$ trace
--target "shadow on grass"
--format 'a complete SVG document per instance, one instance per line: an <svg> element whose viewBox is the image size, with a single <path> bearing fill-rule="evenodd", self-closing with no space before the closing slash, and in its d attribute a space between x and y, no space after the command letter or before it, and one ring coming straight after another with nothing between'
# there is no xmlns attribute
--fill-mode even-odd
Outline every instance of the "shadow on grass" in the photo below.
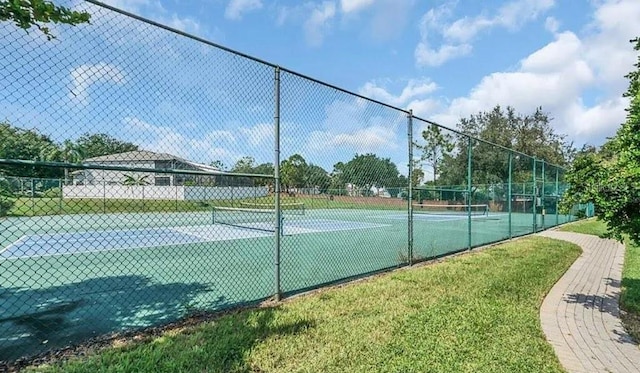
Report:
<svg viewBox="0 0 640 373"><path fill-rule="evenodd" d="M126 361L140 361L139 365L131 368L137 371L170 372L175 371L246 372L257 372L262 371L262 367L251 365L247 360L248 354L258 345L271 337L278 337L303 333L316 326L314 320L300 319L288 320L280 314L280 307L269 307L256 309L246 310L219 318L210 323L202 324L183 333L173 336L162 342L162 347L152 346L146 344L125 352L128 356L116 356L110 363L119 364L119 360ZM96 361L96 368L104 361ZM90 365L86 371L93 371ZM150 352L151 347L154 351Z"/></svg>
<svg viewBox="0 0 640 373"><path fill-rule="evenodd" d="M158 284L145 277L131 275L96 278L74 283L38 289L10 288L0 288L0 362L9 362L24 356L34 355L50 350L77 344L101 335L171 322L193 311L192 307L194 299L199 296L205 296L211 291L208 285L197 283L178 283ZM211 294L212 299L207 305L208 310L225 307L225 300L220 297L216 298Z"/></svg>
<svg viewBox="0 0 640 373"><path fill-rule="evenodd" d="M567 295L567 303L581 304L584 308L601 312L607 313L617 318L625 319L626 312L620 312L619 299L622 285L626 287L629 281L624 281L628 279L623 279L622 284L620 281L610 278L605 278L606 285L614 289L613 294L604 296L590 294L576 293ZM625 343L636 344L631 334L614 331L617 337L617 341L620 343ZM634 280L633 286L640 287L640 281Z"/></svg>

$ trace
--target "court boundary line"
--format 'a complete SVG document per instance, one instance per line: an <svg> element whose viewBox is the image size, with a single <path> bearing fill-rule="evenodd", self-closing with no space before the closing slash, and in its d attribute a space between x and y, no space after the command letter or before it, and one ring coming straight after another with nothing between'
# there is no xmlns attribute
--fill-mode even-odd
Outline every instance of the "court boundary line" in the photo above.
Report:
<svg viewBox="0 0 640 373"><path fill-rule="evenodd" d="M242 237L218 240L205 239L197 235L176 231L176 233L182 234L193 237L198 240L194 242L169 244L170 245L149 245L114 248L99 250L92 250L61 253L50 253L39 255L28 255L14 256L6 258L0 258L0 262L14 260L34 259L70 255L92 254L106 252L131 250L142 249L147 249L161 247L175 247L183 245L190 245L208 242L218 242L236 240L262 238L266 238L271 237L274 232L269 232L263 231L264 235L257 237ZM369 229L392 226L389 224L364 223L374 225L370 227L349 228L340 230L331 230L311 232L307 232L285 235L292 236L301 234L322 233L329 233L350 230L365 229ZM0 252L0 256L9 248L30 235L23 235L17 240L9 245ZM243 230L247 230L255 232L261 232L255 229L232 226L234 229ZM120 232L133 231L134 229L118 229L111 232ZM345 222L345 221L325 219L319 219L315 221L322 221ZM81 232L64 232L67 233L87 233L93 231L83 231ZM167 229L172 230L179 227L170 227ZM213 224L209 226L217 226ZM363 223L361 222L353 222L356 223ZM141 230L146 228L141 228ZM151 229L160 229L158 228Z"/></svg>
<svg viewBox="0 0 640 373"><path fill-rule="evenodd" d="M7 246L0 250L0 255L7 251L12 247L16 245L16 244L20 242L27 237L29 236L27 235L23 235L15 241L11 243Z"/></svg>

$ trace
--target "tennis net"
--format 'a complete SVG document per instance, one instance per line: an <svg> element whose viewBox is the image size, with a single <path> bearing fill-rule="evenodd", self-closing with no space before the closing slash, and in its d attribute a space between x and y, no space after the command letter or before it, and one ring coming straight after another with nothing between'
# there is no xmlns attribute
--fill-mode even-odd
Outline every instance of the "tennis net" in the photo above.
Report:
<svg viewBox="0 0 640 373"><path fill-rule="evenodd" d="M289 215L305 215L305 207L304 203L284 203L280 205L283 212ZM244 202L240 202L239 204L241 208L261 210L273 210L275 214L275 204L264 203Z"/></svg>
<svg viewBox="0 0 640 373"><path fill-rule="evenodd" d="M489 206L486 204L462 205L464 204L454 205L423 204L412 204L413 212L419 214L448 215L469 215L470 212L472 216L486 216L489 212Z"/></svg>
<svg viewBox="0 0 640 373"><path fill-rule="evenodd" d="M276 210L272 208L245 208L223 207L214 207L213 212L213 223L269 232L276 232ZM300 204L296 208L284 209L281 210L281 219L289 216L304 215L304 205Z"/></svg>

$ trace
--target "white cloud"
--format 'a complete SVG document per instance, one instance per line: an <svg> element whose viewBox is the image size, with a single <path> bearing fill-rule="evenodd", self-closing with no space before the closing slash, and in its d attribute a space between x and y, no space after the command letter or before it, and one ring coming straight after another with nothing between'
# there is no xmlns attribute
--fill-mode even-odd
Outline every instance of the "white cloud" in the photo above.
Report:
<svg viewBox="0 0 640 373"><path fill-rule="evenodd" d="M158 152L162 152L172 154L190 160L202 163L208 163L214 160L221 160L225 163L230 164L241 156L231 145L235 144L236 140L234 136L230 131L222 130L213 130L198 138L190 138L180 133L175 129L171 127L151 124L135 117L126 117L122 120L125 125L125 129L131 136L136 137L137 142L143 149Z"/></svg>
<svg viewBox="0 0 640 373"><path fill-rule="evenodd" d="M241 127L239 130L242 134L246 136L249 142L253 146L257 146L262 145L273 146L274 142L274 124L261 123L251 127Z"/></svg>
<svg viewBox="0 0 640 373"><path fill-rule="evenodd" d="M487 110L497 104L514 106L519 112L530 112L541 105L554 119L552 124L558 132L568 134L579 144L585 142L602 143L605 137L613 135L626 116L624 109L628 104L628 100L621 97L627 83L623 76L632 69L636 56L628 40L640 33L640 24L634 21L640 18L640 2L633 0L612 0L600 3L595 10L593 20L584 36L580 37L574 33L566 31L555 35L555 40L524 58L515 72L496 72L485 77L464 97L454 98L443 111L432 110L431 118L447 125L454 125L460 117L464 117L482 110Z"/></svg>
<svg viewBox="0 0 640 373"><path fill-rule="evenodd" d="M554 17L550 16L546 18L545 23L545 29L552 33L557 33L560 27L560 22Z"/></svg>
<svg viewBox="0 0 640 373"><path fill-rule="evenodd" d="M103 63L93 64L89 64L76 67L69 73L72 81L72 87L69 94L70 99L84 105L88 104L89 100L89 90L92 85L99 83L110 83L119 85L125 83L125 74L116 66L112 64Z"/></svg>
<svg viewBox="0 0 640 373"><path fill-rule="evenodd" d="M483 14L473 17L464 17L451 22L447 22L453 12L454 3L447 3L437 8L430 9L422 18L420 26L421 39L415 50L416 63L420 66L439 66L450 60L470 54L472 50L472 42L477 35L484 30L495 27L502 27L512 30L516 30L527 22L535 19L554 5L554 0L515 0L501 6L493 17ZM442 39L439 47L430 47L434 39Z"/></svg>
<svg viewBox="0 0 640 373"><path fill-rule="evenodd" d="M431 49L428 44L424 42L420 42L416 48L415 53L415 58L418 65L425 66L439 66L452 59L464 56L470 54L472 50L472 46L469 44L452 45L446 44L441 45L438 49Z"/></svg>
<svg viewBox="0 0 640 373"><path fill-rule="evenodd" d="M240 20L243 14L251 11L260 9L264 6L261 0L230 0L225 10L225 18L233 20Z"/></svg>
<svg viewBox="0 0 640 373"><path fill-rule="evenodd" d="M373 4L375 0L341 0L340 3L342 12L347 13L358 12L369 7Z"/></svg>
<svg viewBox="0 0 640 373"><path fill-rule="evenodd" d="M352 132L346 132L334 133L330 131L315 131L310 134L307 140L306 148L312 152L325 152L328 150L336 151L336 148L345 149L350 149L358 153L366 153L370 152L374 153L385 152L398 148L398 139L395 132L384 126L375 125L364 128L358 129Z"/></svg>
<svg viewBox="0 0 640 373"><path fill-rule="evenodd" d="M427 79L418 80L410 79L399 95L395 96L391 94L385 89L374 82L367 82L359 91L360 94L364 96L387 103L394 106L404 106L411 100L417 97L421 97L429 94L435 91L438 87L435 83Z"/></svg>
<svg viewBox="0 0 640 373"><path fill-rule="evenodd" d="M325 34L330 30L330 22L336 14L336 6L334 2L330 1L324 1L323 3L319 4L313 8L309 17L304 24L305 35L308 43L313 46L319 46L323 41Z"/></svg>
<svg viewBox="0 0 640 373"><path fill-rule="evenodd" d="M195 18L189 17L182 17L175 13L171 13L165 9L160 0L104 0L105 3L114 7L139 15L149 18L157 22L182 31L190 33L201 34L204 28Z"/></svg>

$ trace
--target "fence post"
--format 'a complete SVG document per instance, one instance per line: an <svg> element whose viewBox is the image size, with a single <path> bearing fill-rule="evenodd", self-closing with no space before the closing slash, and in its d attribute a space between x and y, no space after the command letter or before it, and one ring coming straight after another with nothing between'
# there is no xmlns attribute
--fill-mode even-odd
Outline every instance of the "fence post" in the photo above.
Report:
<svg viewBox="0 0 640 373"><path fill-rule="evenodd" d="M507 194L508 202L508 226L509 236L510 240L513 236L512 231L512 168L513 152L509 150L508 165L508 196Z"/></svg>
<svg viewBox="0 0 640 373"><path fill-rule="evenodd" d="M545 204L545 186L546 182L545 173L545 166L546 162L542 160L542 188L540 193L541 209L541 229L544 230L545 228L545 217L546 213Z"/></svg>
<svg viewBox="0 0 640 373"><path fill-rule="evenodd" d="M559 168L556 167L555 188L555 205L556 221L556 225L559 225L559 213L558 209L559 205Z"/></svg>
<svg viewBox="0 0 640 373"><path fill-rule="evenodd" d="M103 190L102 201L103 213L106 213L106 180L103 179Z"/></svg>
<svg viewBox="0 0 640 373"><path fill-rule="evenodd" d="M532 200L532 204L533 226L533 233L537 232L537 195L536 191L537 187L536 172L537 164L535 156L533 159L533 171Z"/></svg>
<svg viewBox="0 0 640 373"><path fill-rule="evenodd" d="M408 226L408 264L411 265L413 264L413 208L412 209L413 195L412 191L413 187L412 183L413 171L413 141L412 118L412 110L410 109L407 116L408 138L408 155L409 159L408 166Z"/></svg>
<svg viewBox="0 0 640 373"><path fill-rule="evenodd" d="M58 184L60 193L59 198L59 214L63 214L63 188L62 179L58 179Z"/></svg>
<svg viewBox="0 0 640 373"><path fill-rule="evenodd" d="M471 204L472 182L472 138L468 136L468 153L467 186L467 198L468 232L468 249L471 250L472 246L472 223Z"/></svg>
<svg viewBox="0 0 640 373"><path fill-rule="evenodd" d="M280 68L276 65L274 75L274 94L275 98L274 117L274 173L275 195L275 268L275 300L280 302L281 296L280 262L281 238L282 229L280 191L280 129Z"/></svg>

